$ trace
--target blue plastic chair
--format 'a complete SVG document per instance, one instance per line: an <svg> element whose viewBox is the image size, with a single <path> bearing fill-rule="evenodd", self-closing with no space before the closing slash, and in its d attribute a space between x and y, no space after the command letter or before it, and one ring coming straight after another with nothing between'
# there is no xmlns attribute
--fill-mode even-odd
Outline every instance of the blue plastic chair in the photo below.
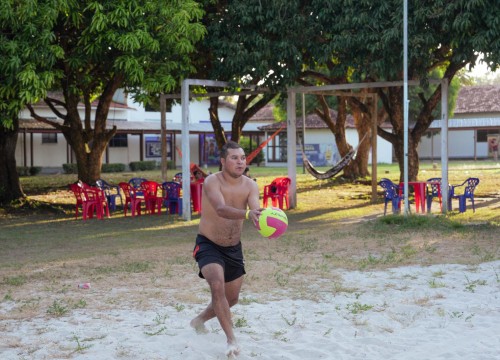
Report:
<svg viewBox="0 0 500 360"><path fill-rule="evenodd" d="M115 211L116 209L116 198L119 198L121 206L123 207L123 201L121 195L120 188L118 185L114 185L110 184L104 180L99 178L96 182L97 187L104 191L105 195L107 199L110 210Z"/></svg>
<svg viewBox="0 0 500 360"><path fill-rule="evenodd" d="M183 183L182 182L182 172L179 172L175 174L173 178L173 182Z"/></svg>
<svg viewBox="0 0 500 360"><path fill-rule="evenodd" d="M399 193L399 187L390 180L383 178L378 184L383 188L384 192L384 215L386 215L387 205L390 201L392 204L392 210L393 214L400 213L400 207L401 197Z"/></svg>
<svg viewBox="0 0 500 360"><path fill-rule="evenodd" d="M162 189L164 190L164 194L163 203L166 208L166 212L171 214L175 213L182 214L182 197L180 196L181 188L181 184L177 182L168 181L162 183Z"/></svg>
<svg viewBox="0 0 500 360"><path fill-rule="evenodd" d="M441 186L441 178L429 178L427 181L426 197L427 205L427 212L430 212L433 198L438 198L441 209L442 207Z"/></svg>
<svg viewBox="0 0 500 360"><path fill-rule="evenodd" d="M479 183L479 178L467 178L462 184L456 185L451 185L450 193L451 193L450 199L449 210L451 210L451 199L458 199L459 205L459 212L464 213L466 210L466 199L470 199L472 204L473 212L475 212L474 199L474 191L476 187ZM455 194L457 193L456 189L463 187L463 194Z"/></svg>
<svg viewBox="0 0 500 360"><path fill-rule="evenodd" d="M143 196L143 193L141 187L142 182L147 181L147 179L143 178L132 178L128 181L129 185L130 185L136 189L136 195L139 196Z"/></svg>

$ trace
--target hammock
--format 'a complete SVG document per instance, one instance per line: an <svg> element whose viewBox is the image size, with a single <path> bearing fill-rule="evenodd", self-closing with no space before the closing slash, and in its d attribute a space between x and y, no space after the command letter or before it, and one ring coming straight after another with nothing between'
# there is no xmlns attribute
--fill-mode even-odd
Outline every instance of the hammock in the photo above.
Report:
<svg viewBox="0 0 500 360"><path fill-rule="evenodd" d="M285 122L284 122L281 127L266 140L262 143L253 151L246 157L246 163L248 166L251 162L267 144L280 132L285 128L286 124Z"/></svg>
<svg viewBox="0 0 500 360"><path fill-rule="evenodd" d="M301 146L302 154L302 159L305 167L310 174L314 177L322 180L331 178L336 175L343 170L343 168L349 164L356 155L359 145L363 142L367 135L366 133L365 135L359 143L355 149L351 149L341 160L330 169L325 172L321 172L315 169L308 159L305 153L304 147L299 139L299 145Z"/></svg>

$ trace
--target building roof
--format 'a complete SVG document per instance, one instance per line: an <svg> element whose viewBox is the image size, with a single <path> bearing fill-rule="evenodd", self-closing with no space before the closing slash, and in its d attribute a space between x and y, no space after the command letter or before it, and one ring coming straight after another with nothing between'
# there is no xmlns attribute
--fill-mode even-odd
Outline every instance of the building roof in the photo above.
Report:
<svg viewBox="0 0 500 360"><path fill-rule="evenodd" d="M460 89L457 99L454 113L457 115L459 114L472 113L493 113L497 112L500 113L500 85L484 85L482 86L467 86Z"/></svg>
<svg viewBox="0 0 500 360"><path fill-rule="evenodd" d="M470 118L462 119L458 118L448 119L448 128L455 129L459 128L464 129L483 128L500 127L500 118ZM441 129L442 124L440 118L432 122L429 128L432 129Z"/></svg>
<svg viewBox="0 0 500 360"><path fill-rule="evenodd" d="M262 108L253 116L249 119L249 121L270 122L274 122L275 120L273 112L274 105L270 103L268 103Z"/></svg>
<svg viewBox="0 0 500 360"><path fill-rule="evenodd" d="M112 100L110 103L110 110L117 109L121 109L136 110L136 109L127 105L126 100L124 103ZM63 102L65 101L64 97L62 93L58 91L52 91L47 93L47 97L55 99ZM48 108L48 106L42 99L38 102L33 104L33 108ZM92 107L95 108L98 106L98 101L96 98L91 104ZM84 104L85 103L81 102L78 104L78 108L84 108ZM61 106L56 105L56 108Z"/></svg>
<svg viewBox="0 0 500 360"><path fill-rule="evenodd" d="M326 123L322 120L320 116L315 113L307 115L305 122L306 129L327 129L328 127ZM282 125L282 122L276 122L270 125L260 126L259 129L263 131L270 131L279 129ZM354 117L350 114L348 114L346 120L346 128L355 128L354 121ZM303 121L301 116L296 117L296 129L302 129L303 125ZM330 108L330 113L333 120L335 122L337 118L337 111ZM392 125L387 122L381 125L384 128L392 128Z"/></svg>
<svg viewBox="0 0 500 360"><path fill-rule="evenodd" d="M315 113L306 116L305 123L307 129L324 129L328 128L327 124ZM259 129L264 131L275 130L279 129L282 125L282 122L276 122L264 126L260 126ZM346 127L354 127L354 119L352 115L348 114L346 121ZM303 127L303 121L302 116L296 116L296 126L298 129ZM337 111L330 108L330 114L334 122L336 121L337 117Z"/></svg>
<svg viewBox="0 0 500 360"><path fill-rule="evenodd" d="M161 130L161 125L160 121L113 121L108 120L106 123L106 129L112 129L115 125L117 128L117 132L124 133L157 133L159 134ZM29 132L58 132L55 128L50 125L31 119L19 119L19 126L20 132L26 131ZM210 122L202 122L198 123L193 123L189 124L189 131L192 133L213 133L213 128ZM181 133L183 124L175 122L166 122L166 131L169 132ZM247 132L259 132L258 127L263 123L249 124L247 123L242 131ZM225 131L231 131L231 122L220 122ZM61 124L63 123L60 121L52 120Z"/></svg>

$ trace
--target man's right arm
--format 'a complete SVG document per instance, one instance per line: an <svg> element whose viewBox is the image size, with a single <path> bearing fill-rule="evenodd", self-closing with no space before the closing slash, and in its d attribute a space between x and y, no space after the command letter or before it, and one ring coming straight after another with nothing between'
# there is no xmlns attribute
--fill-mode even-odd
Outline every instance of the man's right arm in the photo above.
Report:
<svg viewBox="0 0 500 360"><path fill-rule="evenodd" d="M250 184L251 188L248 200L248 206L250 210L248 214L248 218L256 224L263 208L260 207L260 203L259 196L260 196L258 186L256 182L252 180L250 181L251 185Z"/></svg>

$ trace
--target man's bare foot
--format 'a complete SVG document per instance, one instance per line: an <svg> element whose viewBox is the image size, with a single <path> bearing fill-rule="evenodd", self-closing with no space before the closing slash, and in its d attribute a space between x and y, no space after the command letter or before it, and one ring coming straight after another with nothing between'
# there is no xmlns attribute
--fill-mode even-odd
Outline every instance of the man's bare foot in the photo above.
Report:
<svg viewBox="0 0 500 360"><path fill-rule="evenodd" d="M226 356L231 359L232 358L234 358L240 354L241 350L239 346L236 342L232 342L234 343L228 343L227 349L226 352Z"/></svg>
<svg viewBox="0 0 500 360"><path fill-rule="evenodd" d="M193 327L198 334L204 334L208 333L208 331L205 326L204 322L196 317L190 322L190 326Z"/></svg>

